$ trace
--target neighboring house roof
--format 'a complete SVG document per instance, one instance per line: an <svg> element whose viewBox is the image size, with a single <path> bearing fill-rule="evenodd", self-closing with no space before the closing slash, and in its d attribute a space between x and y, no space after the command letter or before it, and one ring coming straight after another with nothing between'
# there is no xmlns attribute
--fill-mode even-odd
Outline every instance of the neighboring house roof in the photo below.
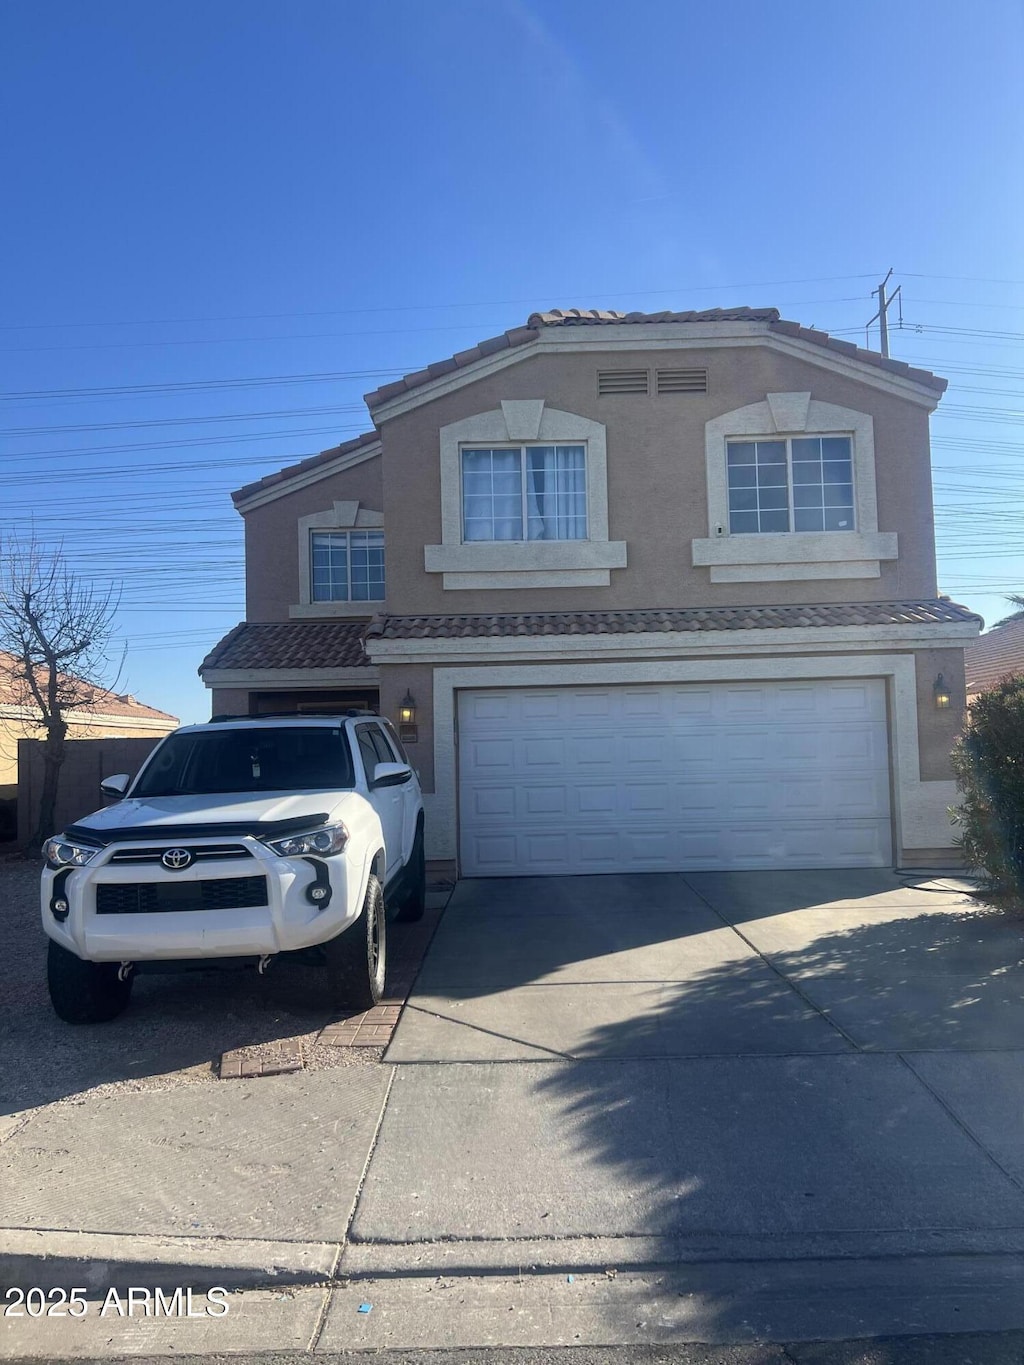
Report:
<svg viewBox="0 0 1024 1365"><path fill-rule="evenodd" d="M367 625L367 620L331 621L240 623L213 648L200 665L200 672L215 669L283 669L372 667L361 646Z"/></svg>
<svg viewBox="0 0 1024 1365"><path fill-rule="evenodd" d="M532 613L488 615L390 616L374 618L366 632L367 639L459 638L498 636L578 635L702 631L929 624L976 621L981 619L964 607L945 599L906 602L842 603L795 606L758 606L562 613Z"/></svg>
<svg viewBox="0 0 1024 1365"><path fill-rule="evenodd" d="M968 694L974 694L990 688L1009 676L1024 675L1024 612L1020 612L973 641L965 649L965 668Z"/></svg>
<svg viewBox="0 0 1024 1365"><path fill-rule="evenodd" d="M627 313L593 309L550 310L531 314L526 324L484 341L447 359L435 363L364 395L366 403L371 410L398 396L497 353L534 342L543 329L611 325L650 325L662 323L696 324L726 322L763 322L771 332L815 344L924 385L942 394L948 382L931 373L831 336L824 332L782 319L777 309L738 307L685 312Z"/></svg>
<svg viewBox="0 0 1024 1365"><path fill-rule="evenodd" d="M87 711L98 715L123 717L127 720L166 720L176 727L179 722L178 717L141 703L132 694L117 694L97 686L89 693L82 692L82 702L74 707L76 713ZM0 650L0 705L23 708L31 704L14 676L19 663L15 657ZM68 678L69 683L73 682L76 688L87 686Z"/></svg>

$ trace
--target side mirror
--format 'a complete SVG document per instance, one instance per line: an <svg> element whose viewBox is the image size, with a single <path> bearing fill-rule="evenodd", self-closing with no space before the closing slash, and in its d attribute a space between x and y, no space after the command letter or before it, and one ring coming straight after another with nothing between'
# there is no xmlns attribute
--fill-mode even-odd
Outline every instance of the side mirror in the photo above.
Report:
<svg viewBox="0 0 1024 1365"><path fill-rule="evenodd" d="M371 784L371 789L400 785L409 781L412 775L412 770L407 764L393 763L378 763L375 767Z"/></svg>
<svg viewBox="0 0 1024 1365"><path fill-rule="evenodd" d="M100 785L100 790L103 796L116 800L122 799L131 781L130 774L122 773L105 778Z"/></svg>

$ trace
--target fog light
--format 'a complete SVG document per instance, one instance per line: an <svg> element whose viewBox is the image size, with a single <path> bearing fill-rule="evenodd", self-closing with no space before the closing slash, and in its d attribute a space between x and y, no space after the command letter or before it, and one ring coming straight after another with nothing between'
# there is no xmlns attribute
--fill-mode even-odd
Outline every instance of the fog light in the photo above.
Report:
<svg viewBox="0 0 1024 1365"><path fill-rule="evenodd" d="M68 912L69 906L67 899L58 898L53 903L53 911L58 914L65 914Z"/></svg>
<svg viewBox="0 0 1024 1365"><path fill-rule="evenodd" d="M325 899L328 893L327 888L322 886L314 886L309 891L309 896L312 901L319 902Z"/></svg>

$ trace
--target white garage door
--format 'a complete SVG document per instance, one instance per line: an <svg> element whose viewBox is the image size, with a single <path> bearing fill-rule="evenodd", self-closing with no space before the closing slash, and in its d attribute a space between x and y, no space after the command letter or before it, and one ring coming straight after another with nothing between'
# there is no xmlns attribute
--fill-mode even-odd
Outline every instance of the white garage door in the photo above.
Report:
<svg viewBox="0 0 1024 1365"><path fill-rule="evenodd" d="M891 866L888 745L884 683L867 680L652 685L471 691L459 694L460 865L463 875L566 874L633 871Z"/></svg>

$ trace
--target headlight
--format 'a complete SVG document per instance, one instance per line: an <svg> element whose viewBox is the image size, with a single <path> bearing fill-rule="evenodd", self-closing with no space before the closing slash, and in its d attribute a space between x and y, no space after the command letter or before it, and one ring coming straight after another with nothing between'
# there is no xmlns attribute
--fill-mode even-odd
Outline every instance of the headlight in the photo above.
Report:
<svg viewBox="0 0 1024 1365"><path fill-rule="evenodd" d="M285 857L308 855L328 856L342 852L348 843L349 832L342 822L305 833L290 836L286 838L267 842L269 847L277 854Z"/></svg>
<svg viewBox="0 0 1024 1365"><path fill-rule="evenodd" d="M67 840L62 836L56 836L46 841L43 847L43 852L49 864L54 867L80 867L86 865L101 850L93 846L78 844Z"/></svg>

